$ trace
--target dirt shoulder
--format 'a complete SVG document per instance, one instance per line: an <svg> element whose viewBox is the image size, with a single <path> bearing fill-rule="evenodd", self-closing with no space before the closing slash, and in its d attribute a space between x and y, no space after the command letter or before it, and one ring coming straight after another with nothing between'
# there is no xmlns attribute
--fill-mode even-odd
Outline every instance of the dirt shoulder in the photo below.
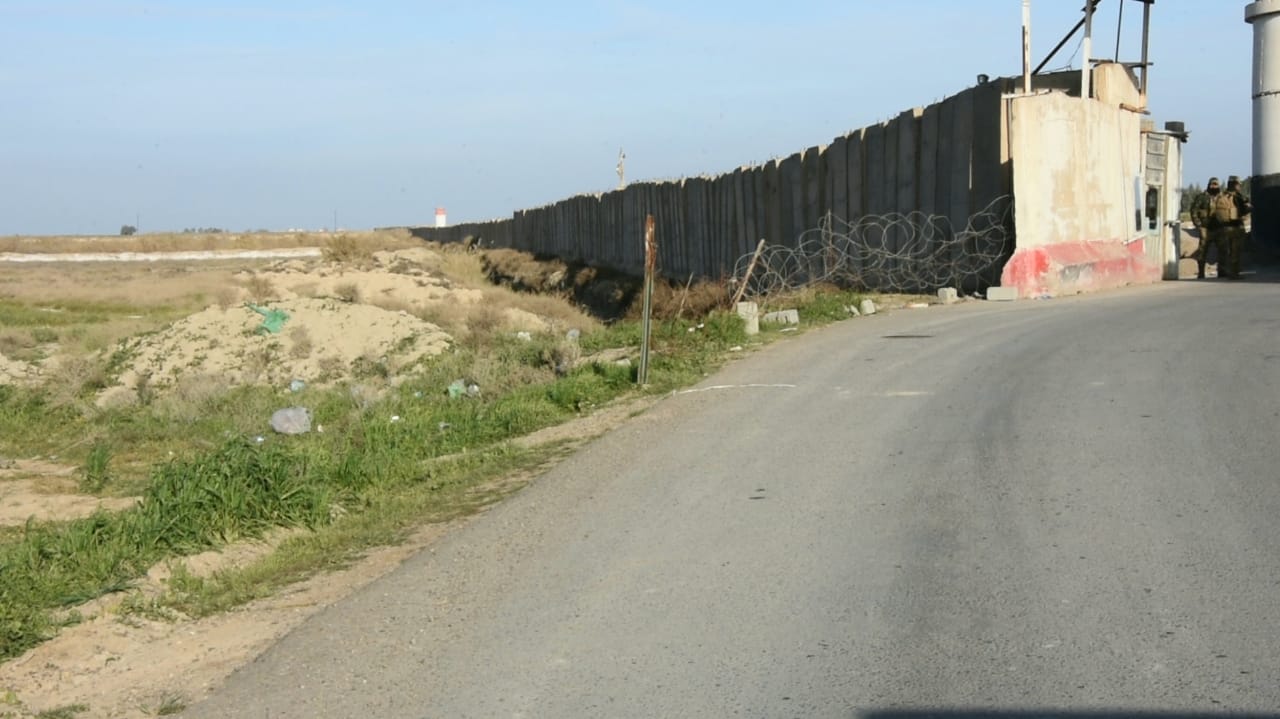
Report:
<svg viewBox="0 0 1280 719"><path fill-rule="evenodd" d="M147 618L134 613L123 615L117 610L125 595L108 596L80 608L87 619L12 661L0 665L0 717L23 719L67 707L86 707L77 717L130 719L153 716L198 702L213 692L234 670L252 661L306 619L397 568L404 560L426 549L448 533L484 515L483 511L470 516L419 528L402 543L373 550L344 569L315 576L265 599L256 601L229 612L197 620ZM593 413L522 438L518 443L530 447L549 445L577 446L618 426L659 400L649 397L605 406ZM206 573L247 564L271 551L272 541L237 544L186 560L191 572ZM159 591L167 572L158 566L143 584ZM512 476L503 481L523 484L535 478L530 476Z"/></svg>

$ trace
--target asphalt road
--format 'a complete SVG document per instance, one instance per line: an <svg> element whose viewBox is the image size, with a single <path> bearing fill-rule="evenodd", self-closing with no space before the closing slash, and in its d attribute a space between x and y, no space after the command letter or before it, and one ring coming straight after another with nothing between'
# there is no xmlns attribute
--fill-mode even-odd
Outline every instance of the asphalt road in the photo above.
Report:
<svg viewBox="0 0 1280 719"><path fill-rule="evenodd" d="M593 443L528 489L348 600L317 615L185 717L883 717L968 716L987 711L1150 711L1163 718L1205 712L1280 711L1280 283L1172 283L1087 297L903 311L845 322L757 352Z"/></svg>

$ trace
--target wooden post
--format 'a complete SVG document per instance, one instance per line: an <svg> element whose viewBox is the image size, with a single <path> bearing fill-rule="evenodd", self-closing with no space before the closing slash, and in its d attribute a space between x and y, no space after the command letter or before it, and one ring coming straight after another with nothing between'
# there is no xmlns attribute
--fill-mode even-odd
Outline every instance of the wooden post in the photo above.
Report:
<svg viewBox="0 0 1280 719"><path fill-rule="evenodd" d="M748 281L766 244L765 240L761 239L749 265L730 304L730 309L735 308L745 292Z"/></svg>

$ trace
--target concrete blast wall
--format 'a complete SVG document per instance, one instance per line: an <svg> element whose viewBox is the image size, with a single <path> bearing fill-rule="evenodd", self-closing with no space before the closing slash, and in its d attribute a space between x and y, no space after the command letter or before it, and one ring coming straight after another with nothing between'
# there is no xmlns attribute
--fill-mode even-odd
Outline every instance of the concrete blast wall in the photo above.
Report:
<svg viewBox="0 0 1280 719"><path fill-rule="evenodd" d="M1253 26L1253 64L1252 85L1253 129L1252 197L1254 208L1252 223L1254 240L1274 251L1280 248L1280 133L1276 130L1280 122L1280 0L1258 0L1245 7L1245 21Z"/></svg>
<svg viewBox="0 0 1280 719"><path fill-rule="evenodd" d="M1009 109L1010 139L1014 186L1017 250L1003 270L1001 285L1017 287L1021 296L1087 291L1137 282L1161 280L1160 247L1148 248L1147 236L1134 225L1139 214L1137 186L1144 149L1140 115L1124 107L1129 97L1123 96L1083 100L1057 92L1012 98Z"/></svg>
<svg viewBox="0 0 1280 719"><path fill-rule="evenodd" d="M863 128L783 158L710 177L635 183L620 191L574 197L539 208L516 211L511 219L445 228L417 228L414 234L446 243L479 237L485 247L508 247L638 274L643 268L642 228L646 214L655 216L660 269L668 278L726 277L761 238L774 246L796 247L802 234L817 227L827 213L851 222L863 217L921 212L946 218L953 231L965 229L971 217L1004 196L1015 195L1016 247L994 248L1008 262L975 280L978 290L995 283L1017 287L1021 296L1083 291L1122 284L1159 280L1167 248L1158 233L1138 229L1148 219L1139 197L1147 167L1136 80L1122 64L1105 63L1095 68L1091 98L1079 98L1079 73L1062 73L1037 77L1033 95L1016 95L1020 80L1010 77L971 88L937 104L904 112L889 121ZM887 223L875 249L890 257L879 273L861 277L869 289L897 289L886 283L909 240L901 224ZM992 248L964 248L975 256L992 254Z"/></svg>
<svg viewBox="0 0 1280 719"><path fill-rule="evenodd" d="M660 270L669 278L729 276L740 257L751 252L761 238L773 245L796 246L801 233L816 228L828 212L848 221L862 216L921 211L948 217L953 228L963 229L971 216L1012 191L1002 118L1001 83L994 82L969 89L927 108L909 110L886 122L860 129L782 158L716 175L665 182L637 182L619 191L573 197L542 207L517 211L511 219L441 228L413 228L416 236L445 243L479 237L484 247L508 247L633 273L643 272L642 230L646 214L655 216Z"/></svg>

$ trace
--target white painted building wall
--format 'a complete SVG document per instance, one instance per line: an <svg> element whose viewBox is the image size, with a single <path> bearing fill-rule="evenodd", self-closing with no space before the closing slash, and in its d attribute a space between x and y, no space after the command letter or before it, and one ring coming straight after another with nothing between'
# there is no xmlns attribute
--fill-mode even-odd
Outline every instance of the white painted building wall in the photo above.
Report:
<svg viewBox="0 0 1280 719"><path fill-rule="evenodd" d="M1141 142L1141 116L1116 105L1070 97L1062 92L1014 98L1010 108L1010 142L1013 171L1017 244L1020 249L1079 242L1127 242L1135 239L1135 180L1140 176Z"/></svg>

